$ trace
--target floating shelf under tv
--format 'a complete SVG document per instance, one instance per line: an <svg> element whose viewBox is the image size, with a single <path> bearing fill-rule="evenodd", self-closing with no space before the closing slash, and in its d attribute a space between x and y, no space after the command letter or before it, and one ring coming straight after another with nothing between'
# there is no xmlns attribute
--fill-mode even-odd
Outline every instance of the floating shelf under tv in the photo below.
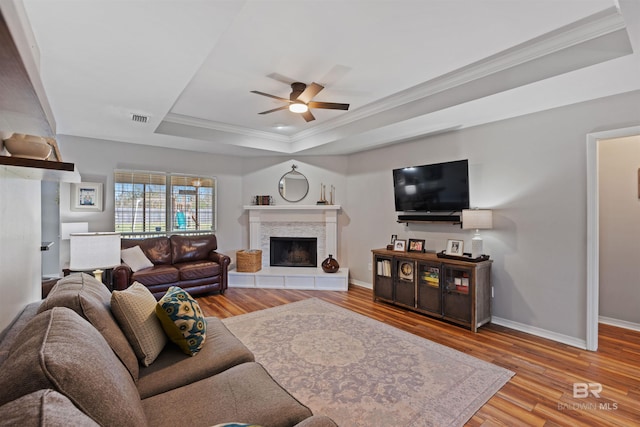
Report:
<svg viewBox="0 0 640 427"><path fill-rule="evenodd" d="M458 211L453 214L446 213L436 214L406 214L398 215L397 223L411 223L438 223L461 224L461 215Z"/></svg>

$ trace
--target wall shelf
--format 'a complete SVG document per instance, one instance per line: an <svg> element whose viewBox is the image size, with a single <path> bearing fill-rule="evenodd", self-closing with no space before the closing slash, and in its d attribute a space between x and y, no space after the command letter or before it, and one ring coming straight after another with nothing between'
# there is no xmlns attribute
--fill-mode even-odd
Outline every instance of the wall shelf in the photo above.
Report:
<svg viewBox="0 0 640 427"><path fill-rule="evenodd" d="M462 226L462 223L459 221L448 221L436 220L438 221L430 220L402 220L398 219L397 222L401 224L405 224L407 225L411 223L424 224L443 224L458 225Z"/></svg>
<svg viewBox="0 0 640 427"><path fill-rule="evenodd" d="M407 224L411 223L424 224L443 224L458 225L462 226L461 217L461 213L457 212L445 214L404 214L398 215L397 222Z"/></svg>
<svg viewBox="0 0 640 427"><path fill-rule="evenodd" d="M0 155L0 168L10 173L22 178L48 181L69 182L80 182L80 174L77 172L73 163L60 162L41 160L29 159Z"/></svg>

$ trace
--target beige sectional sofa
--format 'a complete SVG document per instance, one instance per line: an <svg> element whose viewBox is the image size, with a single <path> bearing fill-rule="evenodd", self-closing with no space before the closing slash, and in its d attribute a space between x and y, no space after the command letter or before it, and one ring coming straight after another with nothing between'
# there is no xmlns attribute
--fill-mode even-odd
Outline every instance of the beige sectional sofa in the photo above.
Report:
<svg viewBox="0 0 640 427"><path fill-rule="evenodd" d="M76 274L60 280L43 302L29 305L0 336L0 425L93 426L152 426L175 425L210 426L226 423L249 423L264 426L335 427L335 423L327 416L315 415L277 383L262 366L254 361L253 354L216 318L206 318L207 336L204 346L195 356L186 355L169 342L151 365L142 365L110 310L110 292L90 275Z"/></svg>

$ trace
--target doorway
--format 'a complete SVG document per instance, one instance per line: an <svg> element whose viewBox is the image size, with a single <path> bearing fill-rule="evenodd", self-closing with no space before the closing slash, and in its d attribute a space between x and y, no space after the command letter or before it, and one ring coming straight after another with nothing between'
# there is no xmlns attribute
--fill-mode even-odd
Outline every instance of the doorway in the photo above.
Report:
<svg viewBox="0 0 640 427"><path fill-rule="evenodd" d="M599 203L598 180L598 145L609 139L640 135L640 126L625 128L587 134L587 258L587 296L586 301L587 305L586 316L586 350L596 351L598 347L599 287L599 216L598 207Z"/></svg>

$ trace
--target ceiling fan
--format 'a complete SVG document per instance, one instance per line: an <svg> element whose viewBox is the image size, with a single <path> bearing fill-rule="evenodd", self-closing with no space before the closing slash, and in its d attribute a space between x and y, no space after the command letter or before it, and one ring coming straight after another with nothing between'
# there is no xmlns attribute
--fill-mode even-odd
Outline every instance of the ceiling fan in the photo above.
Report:
<svg viewBox="0 0 640 427"><path fill-rule="evenodd" d="M292 91L288 99L258 91L250 91L253 93L265 96L286 102L286 105L259 113L260 114L266 114L286 109L296 113L300 113L304 119L308 122L316 119L309 109L312 108L325 109L348 110L350 104L311 101L325 87L314 82L307 86L305 83L295 82L291 84Z"/></svg>

